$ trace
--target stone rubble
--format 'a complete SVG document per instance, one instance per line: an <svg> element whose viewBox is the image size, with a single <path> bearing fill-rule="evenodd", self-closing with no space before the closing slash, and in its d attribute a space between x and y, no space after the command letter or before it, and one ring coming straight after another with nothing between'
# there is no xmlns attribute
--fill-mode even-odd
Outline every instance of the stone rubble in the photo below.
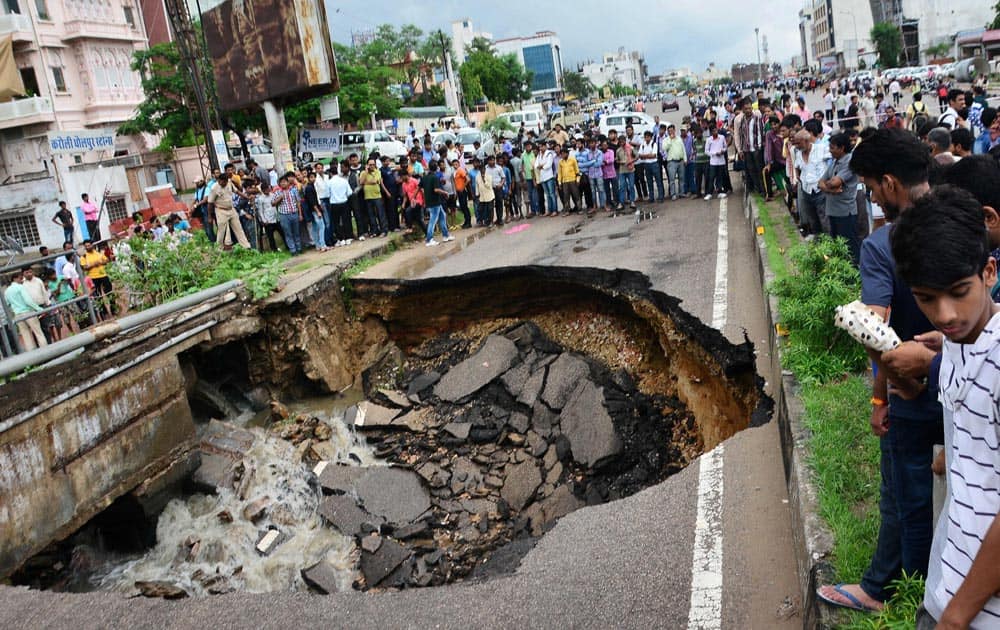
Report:
<svg viewBox="0 0 1000 630"><path fill-rule="evenodd" d="M324 495L319 512L331 526L352 537L361 551L355 587L369 589L440 585L472 575L490 575L490 554L497 551L497 572L517 566L513 555L531 548L515 541L540 536L558 519L583 506L625 497L683 467L682 446L693 441L690 421L677 400L655 400L637 391L632 380L550 342L533 323L523 323L486 335L479 347L465 339L446 336L428 340L405 358L396 381L368 383L371 398L346 412L352 424L392 466L357 467L327 462L317 465L316 480ZM325 592L322 563L303 569L303 577L316 591Z"/></svg>

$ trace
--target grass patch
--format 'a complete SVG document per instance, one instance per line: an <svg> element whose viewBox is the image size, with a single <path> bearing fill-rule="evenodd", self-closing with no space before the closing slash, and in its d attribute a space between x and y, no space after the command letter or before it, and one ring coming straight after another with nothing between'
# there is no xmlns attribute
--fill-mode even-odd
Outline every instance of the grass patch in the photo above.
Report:
<svg viewBox="0 0 1000 630"><path fill-rule="evenodd" d="M820 514L834 533L833 563L839 580L851 583L859 581L873 553L879 524L878 504L879 468L879 439L868 429L870 385L866 377L854 375L840 381L822 384L816 383L803 385L800 394L805 410L805 424L811 433L808 458L818 493Z"/></svg>
<svg viewBox="0 0 1000 630"><path fill-rule="evenodd" d="M284 262L290 257L287 252L261 252L236 247L228 253L209 241L200 230L185 240L164 239L156 241L136 236L127 241L128 250L121 249L115 261L108 265L108 274L116 284L127 287L131 309L142 310L235 279L242 280L254 299L263 299L274 291L284 270Z"/></svg>
<svg viewBox="0 0 1000 630"><path fill-rule="evenodd" d="M922 578L905 576L892 582L894 595L879 615L858 612L852 613L849 620L840 626L840 630L911 630L914 626L917 612L923 600L925 584Z"/></svg>

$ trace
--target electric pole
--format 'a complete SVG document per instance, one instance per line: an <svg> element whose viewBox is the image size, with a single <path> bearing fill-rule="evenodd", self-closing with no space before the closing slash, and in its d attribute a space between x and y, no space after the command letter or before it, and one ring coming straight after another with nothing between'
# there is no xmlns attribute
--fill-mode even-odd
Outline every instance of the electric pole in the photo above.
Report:
<svg viewBox="0 0 1000 630"><path fill-rule="evenodd" d="M186 0L164 0L165 8L171 22L176 44L186 68L189 81L193 91L208 153L211 168L221 168L223 159L228 160L228 156L218 156L210 136L213 128L203 71L204 55L204 38L196 33L188 8Z"/></svg>

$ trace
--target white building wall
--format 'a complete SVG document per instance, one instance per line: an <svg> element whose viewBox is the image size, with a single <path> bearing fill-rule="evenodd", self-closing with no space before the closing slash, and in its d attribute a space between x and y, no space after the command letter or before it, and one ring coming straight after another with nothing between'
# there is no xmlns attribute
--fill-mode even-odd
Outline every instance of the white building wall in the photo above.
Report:
<svg viewBox="0 0 1000 630"><path fill-rule="evenodd" d="M904 16L908 19L918 19L920 55L922 60L926 59L923 49L942 42L952 43L954 36L960 31L979 28L991 21L994 16L993 3L982 0L903 0L902 4Z"/></svg>

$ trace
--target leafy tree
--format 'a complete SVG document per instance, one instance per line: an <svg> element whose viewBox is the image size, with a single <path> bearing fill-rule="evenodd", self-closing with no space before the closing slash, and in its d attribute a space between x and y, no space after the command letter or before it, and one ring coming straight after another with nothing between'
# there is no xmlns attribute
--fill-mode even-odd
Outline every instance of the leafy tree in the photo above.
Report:
<svg viewBox="0 0 1000 630"><path fill-rule="evenodd" d="M951 45L945 42L942 42L924 49L924 53L928 55L929 58L938 58L946 56L951 50Z"/></svg>
<svg viewBox="0 0 1000 630"><path fill-rule="evenodd" d="M463 96L466 107L473 107L480 103L485 97L481 83L478 76L474 72L471 66L463 65L459 70L459 79L461 83Z"/></svg>
<svg viewBox="0 0 1000 630"><path fill-rule="evenodd" d="M467 58L460 68L460 74L467 102L479 100L467 88L474 88L473 77L478 80L479 86L483 95L490 100L499 103L510 103L520 101L530 97L531 73L525 70L517 58L512 54L497 57L490 42L482 38L475 38L467 47Z"/></svg>
<svg viewBox="0 0 1000 630"><path fill-rule="evenodd" d="M1000 2L998 2L992 7L995 12L995 16L992 21L985 28L992 29L1000 29Z"/></svg>
<svg viewBox="0 0 1000 630"><path fill-rule="evenodd" d="M594 93L596 89L591 81L581 73L577 72L563 72L562 82L565 92L581 98L585 98Z"/></svg>
<svg viewBox="0 0 1000 630"><path fill-rule="evenodd" d="M481 53L491 55L495 55L492 42L488 39L481 37L475 37L466 47L466 56L469 57L476 53Z"/></svg>
<svg viewBox="0 0 1000 630"><path fill-rule="evenodd" d="M194 132L196 120L192 115L196 100L184 73L176 70L184 67L180 53L172 41L134 52L131 69L139 73L143 90L146 98L138 107L134 116L119 127L118 133L124 135L143 133L155 134L162 133L162 139L156 151L168 152L177 147L190 146L197 144Z"/></svg>
<svg viewBox="0 0 1000 630"><path fill-rule="evenodd" d="M388 91L388 85L400 83L400 74L386 65L367 65L363 59L364 53L334 42L334 48L338 61L338 71L341 87L338 93L340 106L341 121L361 125L370 120L371 114L377 112L378 116L385 118L396 117L402 102Z"/></svg>
<svg viewBox="0 0 1000 630"><path fill-rule="evenodd" d="M881 22L874 25L870 32L870 36L877 50L879 59L879 63L882 68L891 68L896 66L899 56L902 51L902 35L899 27L888 22Z"/></svg>

